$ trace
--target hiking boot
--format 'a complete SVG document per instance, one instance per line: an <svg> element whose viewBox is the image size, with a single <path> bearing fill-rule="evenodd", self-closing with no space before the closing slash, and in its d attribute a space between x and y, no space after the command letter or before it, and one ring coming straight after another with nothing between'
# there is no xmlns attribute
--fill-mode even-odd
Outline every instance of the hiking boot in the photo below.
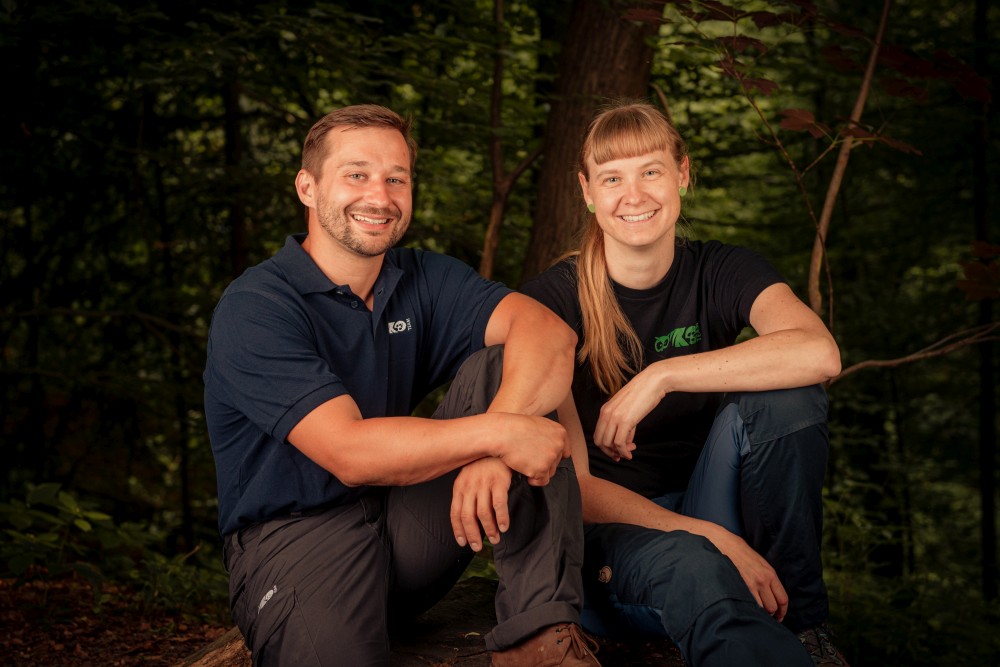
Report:
<svg viewBox="0 0 1000 667"><path fill-rule="evenodd" d="M492 667L601 667L594 654L598 649L597 642L583 632L581 628L574 624L557 624L545 628L535 635L512 648L492 653Z"/></svg>
<svg viewBox="0 0 1000 667"><path fill-rule="evenodd" d="M826 666L849 667L848 663L841 652L833 645L832 634L826 624L822 624L811 629L801 632L797 636L810 655L815 665Z"/></svg>

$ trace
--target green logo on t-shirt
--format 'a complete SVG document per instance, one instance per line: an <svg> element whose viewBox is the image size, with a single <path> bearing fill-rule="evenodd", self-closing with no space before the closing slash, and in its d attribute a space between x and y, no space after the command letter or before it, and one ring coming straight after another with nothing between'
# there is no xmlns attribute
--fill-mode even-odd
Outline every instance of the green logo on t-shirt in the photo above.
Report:
<svg viewBox="0 0 1000 667"><path fill-rule="evenodd" d="M690 326L676 328L664 336L656 336L654 348L658 353L664 351L670 347L686 347L694 344L701 340L702 337L699 324L695 324Z"/></svg>

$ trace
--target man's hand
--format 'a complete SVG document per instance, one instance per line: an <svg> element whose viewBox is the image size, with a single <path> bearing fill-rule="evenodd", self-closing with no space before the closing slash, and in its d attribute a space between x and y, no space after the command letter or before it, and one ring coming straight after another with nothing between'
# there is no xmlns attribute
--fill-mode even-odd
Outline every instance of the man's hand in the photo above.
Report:
<svg viewBox="0 0 1000 667"><path fill-rule="evenodd" d="M788 596L775 571L767 561L738 536L721 527L717 526L718 530L707 536L718 549L732 561L758 603L772 616L780 622L785 617L788 606Z"/></svg>
<svg viewBox="0 0 1000 667"><path fill-rule="evenodd" d="M492 545L499 543L501 533L506 532L509 526L509 515L507 502L512 473L511 469L498 459L490 457L478 460L463 467L454 481L450 516L455 538L460 546L469 545L476 553L482 549L481 535L485 533Z"/></svg>
<svg viewBox="0 0 1000 667"><path fill-rule="evenodd" d="M523 474L532 486L543 486L548 483L561 460L570 456L571 451L569 437L564 427L558 423L547 418L506 413L489 413L496 415L503 414L503 444L498 458L511 469Z"/></svg>

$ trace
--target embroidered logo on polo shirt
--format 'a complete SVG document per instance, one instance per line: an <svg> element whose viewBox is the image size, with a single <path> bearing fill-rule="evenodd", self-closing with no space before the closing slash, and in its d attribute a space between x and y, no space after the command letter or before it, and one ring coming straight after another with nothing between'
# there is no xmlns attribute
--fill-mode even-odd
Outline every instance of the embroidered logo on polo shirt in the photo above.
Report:
<svg viewBox="0 0 1000 667"><path fill-rule="evenodd" d="M411 323L409 317L404 320L393 321L388 323L388 330L389 334L395 334L407 331L412 329Z"/></svg>
<svg viewBox="0 0 1000 667"><path fill-rule="evenodd" d="M702 336L699 323L685 327L679 327L673 330L664 336L656 336L655 341L654 348L656 352L661 352L671 347L685 347L693 345L701 340Z"/></svg>

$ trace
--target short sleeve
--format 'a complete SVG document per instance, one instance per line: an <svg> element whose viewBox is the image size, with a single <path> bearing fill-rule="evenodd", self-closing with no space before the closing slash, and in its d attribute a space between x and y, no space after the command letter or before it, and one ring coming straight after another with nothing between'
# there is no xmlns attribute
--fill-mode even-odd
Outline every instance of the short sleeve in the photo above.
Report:
<svg viewBox="0 0 1000 667"><path fill-rule="evenodd" d="M472 354L484 346L486 330L493 312L502 299L513 291L501 283L485 279L466 264L455 258L431 252L420 252L415 255L421 266L422 286L420 298L429 326L428 334L427 369L431 387L453 378L460 365Z"/></svg>
<svg viewBox="0 0 1000 667"><path fill-rule="evenodd" d="M713 293L717 312L730 319L729 324L736 332L749 325L750 311L758 296L770 285L786 282L781 274L765 259L755 252L743 247L718 244L710 244L715 246L711 261L711 269L709 273L713 278Z"/></svg>
<svg viewBox="0 0 1000 667"><path fill-rule="evenodd" d="M292 304L279 302L274 296L263 292L237 291L225 295L216 308L209 335L206 389L219 401L245 416L258 427L281 442L300 420L321 404L347 392L340 379L318 353L308 317Z"/></svg>
<svg viewBox="0 0 1000 667"><path fill-rule="evenodd" d="M567 324L577 332L578 336L582 334L582 324L578 296L575 261L567 260L553 266L537 276L525 282L519 289L522 293L535 299L550 309L562 318Z"/></svg>

